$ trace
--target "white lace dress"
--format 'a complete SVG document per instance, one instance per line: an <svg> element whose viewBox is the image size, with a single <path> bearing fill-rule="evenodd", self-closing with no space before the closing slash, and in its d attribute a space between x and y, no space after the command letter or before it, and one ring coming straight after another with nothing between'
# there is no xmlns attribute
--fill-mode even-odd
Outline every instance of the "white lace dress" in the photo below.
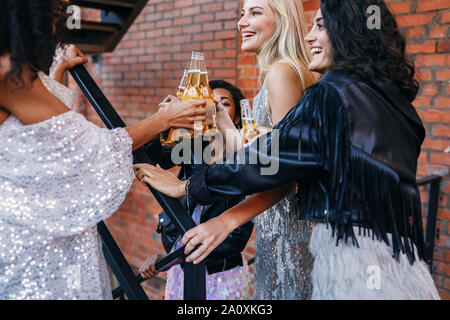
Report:
<svg viewBox="0 0 450 320"><path fill-rule="evenodd" d="M132 166L132 140L124 129L109 130L100 128L89 122L80 114L70 111L43 122L25 126L14 116L10 116L0 127L0 299L112 299L108 274L96 225L114 213L124 199L134 178ZM70 107L73 100L73 93L68 89L40 72L39 77L49 91Z"/></svg>

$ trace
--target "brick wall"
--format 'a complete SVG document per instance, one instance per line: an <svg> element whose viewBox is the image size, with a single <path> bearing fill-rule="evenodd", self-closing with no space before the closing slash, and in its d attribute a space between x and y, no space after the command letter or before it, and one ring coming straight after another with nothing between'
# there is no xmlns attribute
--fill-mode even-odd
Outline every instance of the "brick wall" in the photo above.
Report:
<svg viewBox="0 0 450 320"><path fill-rule="evenodd" d="M169 93L173 94L183 70L187 66L191 50L200 50L205 52L211 79L224 78L237 85L243 90L247 98L253 98L258 90L258 75L255 56L240 52L236 25L239 15L240 1L230 0L151 0L114 53L103 54L98 63L91 63L90 69L112 103L128 124L132 124L152 114L163 97ZM436 172L446 175L441 188L435 256L435 280L443 299L450 299L450 186L448 176L450 160L449 100L450 90L450 69L449 40L450 4L448 0L389 0L389 5L396 14L402 30L408 39L408 51L415 60L421 87L419 95L414 103L426 126L427 136L420 159L419 176L425 176ZM152 196L141 186L136 183L118 212L106 222L130 263L133 267L139 267L147 255L154 253L164 253L159 236L156 232L157 216L161 209ZM145 283L145 288L151 299L161 299L164 291L165 273ZM319 4L319 0L304 0L307 22L311 23ZM100 123L91 108L84 107L85 103L81 97L77 108L93 121ZM254 251L253 238L246 251L247 258L253 257ZM427 189L422 190L423 202L427 200ZM425 204L424 217L427 212Z"/></svg>

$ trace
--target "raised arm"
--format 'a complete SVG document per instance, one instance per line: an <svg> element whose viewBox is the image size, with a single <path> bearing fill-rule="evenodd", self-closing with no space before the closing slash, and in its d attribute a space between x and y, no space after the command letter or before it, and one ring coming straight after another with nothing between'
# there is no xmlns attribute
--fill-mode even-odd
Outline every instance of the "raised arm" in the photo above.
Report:
<svg viewBox="0 0 450 320"><path fill-rule="evenodd" d="M182 181L168 180L164 170L149 166L139 176L141 180L152 185L156 189L175 198L185 195L187 189L197 204L206 205L218 200L225 200L269 190L297 181L306 176L319 176L324 170L330 172L341 165L342 155L343 142L347 143L346 131L348 127L346 117L339 95L335 89L326 84L317 84L307 90L306 94L281 122L276 125L273 131L263 136L234 155L233 163L217 163L193 175L188 182ZM143 168L139 165L137 169Z"/></svg>

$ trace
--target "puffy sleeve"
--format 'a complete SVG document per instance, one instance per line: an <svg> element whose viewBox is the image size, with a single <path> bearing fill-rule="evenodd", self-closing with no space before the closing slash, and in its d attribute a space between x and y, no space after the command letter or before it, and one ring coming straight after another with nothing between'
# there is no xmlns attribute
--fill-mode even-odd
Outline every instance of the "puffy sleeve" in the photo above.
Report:
<svg viewBox="0 0 450 320"><path fill-rule="evenodd" d="M125 129L108 130L100 128L89 122L81 115L71 111L38 124L27 126L11 126L0 131L0 226L14 227L18 232L32 232L46 236L68 236L87 230L114 213L125 198L134 178L132 163L132 141Z"/></svg>
<svg viewBox="0 0 450 320"><path fill-rule="evenodd" d="M217 200L223 200L265 191L311 176L318 176L327 170L333 177L344 164L340 156L341 143L345 138L342 134L345 121L340 98L335 89L329 85L320 82L309 88L303 98L271 132L262 136L249 146L236 153L232 159L224 160L222 164L217 163L194 175L189 184L189 193L199 204L207 204Z"/></svg>

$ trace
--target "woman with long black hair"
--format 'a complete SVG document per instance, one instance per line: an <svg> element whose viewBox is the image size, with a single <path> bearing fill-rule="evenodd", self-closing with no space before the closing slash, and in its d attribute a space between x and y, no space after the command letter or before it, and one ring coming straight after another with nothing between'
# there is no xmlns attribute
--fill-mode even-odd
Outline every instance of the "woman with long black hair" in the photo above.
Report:
<svg viewBox="0 0 450 320"><path fill-rule="evenodd" d="M112 299L109 278L96 225L113 214L124 199L134 178L132 163L132 152L170 127L182 127L193 128L193 122L204 120L204 109L200 108L202 102L183 104L172 102L147 119L126 129L111 130L99 128L71 109L73 95L69 89L47 75L53 60L61 28L64 24L62 0L2 0L0 32L0 300L11 299ZM77 56L76 50L71 49L72 54L58 62L53 70L56 78L61 79L61 73L72 66L86 62L85 58Z"/></svg>
<svg viewBox="0 0 450 320"><path fill-rule="evenodd" d="M420 198L416 182L417 161L425 134L424 126L411 103L418 93L418 83L414 79L414 66L406 57L404 39L393 16L383 0L321 0L320 9L315 18L313 28L305 39L311 47L312 58L309 68L324 75L318 83L308 88L306 93L272 132L260 138L267 140L269 159L279 162L279 172L269 176L261 174L262 164L250 164L251 155L257 153L258 141L246 148L244 164L237 155L234 164L216 164L192 177L188 182L164 179L168 175L158 168L146 167L137 175L144 181L163 192L175 197L187 194L200 203L208 203L217 199L226 199L271 189L294 181L298 181L299 219L315 221L309 248L314 259L311 279L313 288L312 299L440 299L425 261ZM231 230L252 218L244 208L251 205L262 211L266 209L259 204L244 201L221 215L187 232L183 239L189 261L196 263L204 259L224 238ZM381 28L368 28L368 8L373 5L379 7ZM271 151L276 143L280 148L279 158L271 157ZM276 140L275 129L280 135ZM198 250L191 252L199 244Z"/></svg>

